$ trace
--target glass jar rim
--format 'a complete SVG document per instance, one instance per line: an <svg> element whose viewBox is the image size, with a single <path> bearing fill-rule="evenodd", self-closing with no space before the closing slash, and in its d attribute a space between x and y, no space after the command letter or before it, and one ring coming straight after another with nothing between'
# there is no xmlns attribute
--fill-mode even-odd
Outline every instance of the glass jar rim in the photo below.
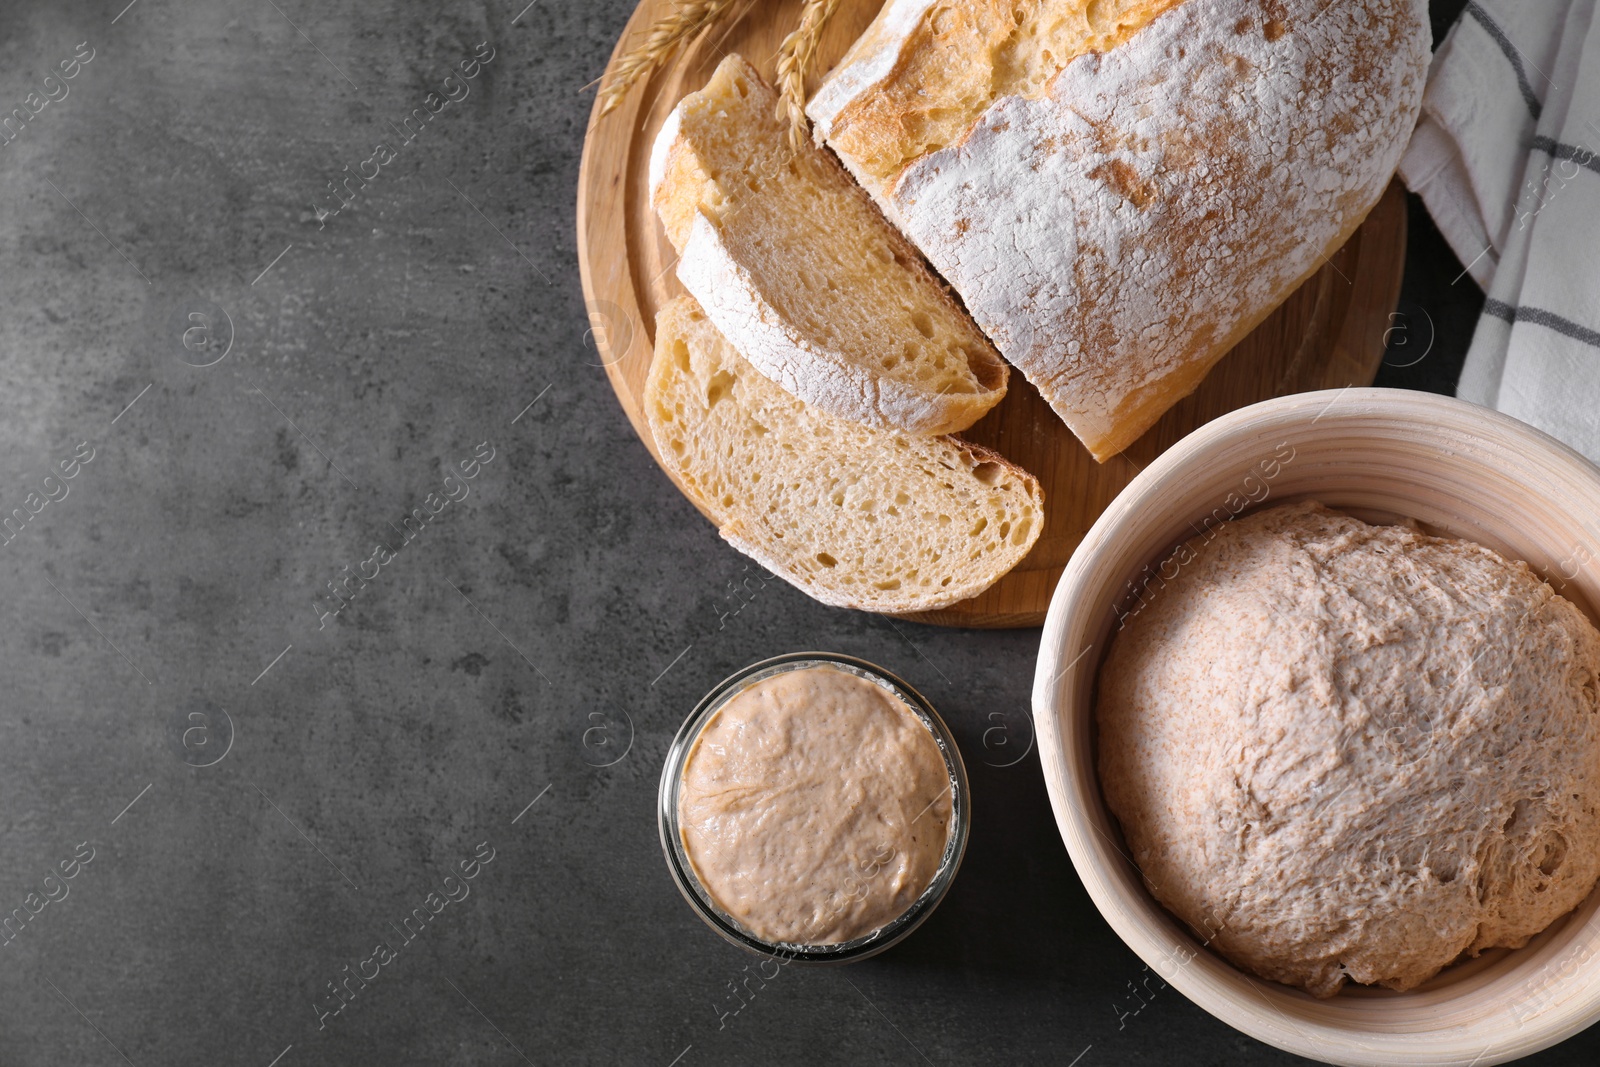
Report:
<svg viewBox="0 0 1600 1067"><path fill-rule="evenodd" d="M970 828L970 798L964 764L951 731L925 697L898 676L868 661L837 653L812 651L790 653L755 662L722 680L701 699L679 729L668 750L658 792L658 827L666 860L678 889L700 917L726 940L761 955L809 963L840 963L867 958L890 947L911 933L932 912L952 885L965 851ZM872 682L898 698L923 723L940 751L950 783L952 809L945 849L933 878L915 900L895 918L863 936L837 944L811 945L767 941L747 931L720 906L701 882L685 851L679 820L678 802L685 767L696 741L713 716L737 694L767 677L812 666L844 668L845 672Z"/></svg>

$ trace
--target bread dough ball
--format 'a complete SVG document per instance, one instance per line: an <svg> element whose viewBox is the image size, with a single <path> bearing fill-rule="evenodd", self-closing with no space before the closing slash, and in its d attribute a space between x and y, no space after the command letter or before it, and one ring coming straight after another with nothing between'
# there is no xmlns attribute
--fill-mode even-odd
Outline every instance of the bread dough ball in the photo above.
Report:
<svg viewBox="0 0 1600 1067"><path fill-rule="evenodd" d="M1275 507L1212 529L1181 547L1144 583L1115 635L1098 682L1099 767L1104 794L1152 894L1231 961L1256 974L1330 997L1348 980L1410 990L1456 960L1496 946L1519 947L1588 897L1600 870L1600 635L1586 616L1521 564L1471 542L1428 536L1414 526L1372 526L1312 502Z"/></svg>

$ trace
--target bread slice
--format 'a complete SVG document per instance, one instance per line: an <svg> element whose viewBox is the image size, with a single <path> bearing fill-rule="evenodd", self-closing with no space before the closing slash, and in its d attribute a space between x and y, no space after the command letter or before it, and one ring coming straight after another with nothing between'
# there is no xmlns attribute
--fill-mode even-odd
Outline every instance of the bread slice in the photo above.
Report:
<svg viewBox="0 0 1600 1067"><path fill-rule="evenodd" d="M1386 189L1419 111L1431 51L1425 0L888 0L875 20L806 107L823 138L961 297L979 324L1100 461L1133 442L1346 241Z"/></svg>
<svg viewBox="0 0 1600 1067"><path fill-rule="evenodd" d="M832 414L869 425L925 433L950 433L969 427L1003 398L1009 371L999 354L924 264L916 250L895 230L829 154L807 143L796 153L789 144L787 123L776 118L777 95L742 57L729 56L702 90L683 99L660 133L651 158L652 201L677 252L676 275L720 329L759 370L802 399Z"/></svg>
<svg viewBox="0 0 1600 1067"><path fill-rule="evenodd" d="M1044 518L1042 493L1035 478L989 450L952 438L878 429L835 417L799 400L762 375L734 349L691 297L664 306L657 318L655 351L644 394L644 409L664 467L716 522L725 540L807 594L829 605L889 613L930 611L982 593L1025 557L1039 536Z"/></svg>

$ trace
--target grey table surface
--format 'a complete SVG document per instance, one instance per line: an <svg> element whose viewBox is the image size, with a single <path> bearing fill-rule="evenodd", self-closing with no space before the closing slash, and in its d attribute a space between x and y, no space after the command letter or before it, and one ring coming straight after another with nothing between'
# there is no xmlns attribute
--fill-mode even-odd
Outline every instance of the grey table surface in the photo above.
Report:
<svg viewBox="0 0 1600 1067"><path fill-rule="evenodd" d="M326 3L297 0L7 0L0 4L0 104L29 110L0 152L0 514L12 517L0 569L0 1065L94 1065L959 1063L1256 1064L1300 1062L1245 1037L1160 986L1100 919L1073 872L1048 810L1026 710L1038 631L960 633L828 609L759 573L721 541L654 467L615 403L587 334L573 235L575 187L589 93L630 10L630 0ZM952 894L920 932L885 956L843 969L786 968L765 984L688 910L666 875L654 822L655 783L672 732L710 684L755 659L814 646L880 661L925 691L951 722L972 773L972 845ZM1450 391L1480 298L1419 211L1388 383ZM408 144L396 125L477 52L478 73ZM369 165L379 142L394 153L341 211L329 184ZM347 1004L329 994L383 942L391 955ZM1594 1063L1600 1032L1589 1032L1540 1057L1547 1064ZM344 604L329 589L356 572L372 578Z"/></svg>

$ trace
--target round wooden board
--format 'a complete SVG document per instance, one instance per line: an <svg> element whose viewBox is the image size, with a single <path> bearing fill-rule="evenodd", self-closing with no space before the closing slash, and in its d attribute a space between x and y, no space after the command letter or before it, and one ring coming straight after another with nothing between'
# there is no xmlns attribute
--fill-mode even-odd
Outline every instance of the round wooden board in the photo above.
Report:
<svg viewBox="0 0 1600 1067"><path fill-rule="evenodd" d="M907 618L941 625L994 628L1042 625L1053 589L1075 547L1108 504L1146 464L1196 427L1239 407L1288 393L1371 384L1384 355L1384 337L1398 298L1405 251L1406 201L1396 182L1345 247L1214 368L1196 392L1179 403L1124 454L1098 465L1019 372L1001 404L961 436L992 447L1039 478L1046 498L1046 525L1034 549L1021 564L982 595L952 607ZM796 23L803 0L749 0L737 6L735 19L714 27L648 80L636 85L621 105L604 118L592 118L582 158L577 213L580 266L595 342L613 387L636 432L655 457L656 449L638 403L652 355L655 313L683 291L671 269L676 258L649 203L648 164L652 142L669 112L684 95L701 87L724 55L738 51L772 78L774 52ZM817 70L827 72L882 7L878 0L844 0L826 29ZM642 0L618 43L611 63L643 37L653 21L674 7L674 0Z"/></svg>

